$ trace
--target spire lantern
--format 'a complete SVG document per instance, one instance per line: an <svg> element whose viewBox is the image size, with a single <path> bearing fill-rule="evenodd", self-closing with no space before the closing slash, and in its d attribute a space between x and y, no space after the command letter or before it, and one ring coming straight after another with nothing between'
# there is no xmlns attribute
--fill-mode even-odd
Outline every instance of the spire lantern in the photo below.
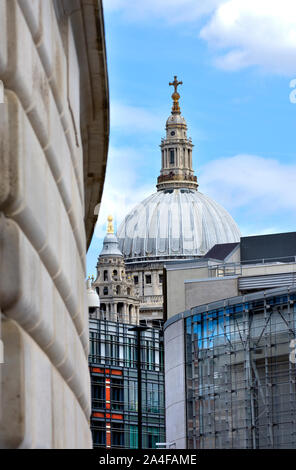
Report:
<svg viewBox="0 0 296 470"><path fill-rule="evenodd" d="M174 93L172 94L173 104L171 114L167 120L166 125L166 138L161 140L162 164L161 171L157 183L157 187L158 191L163 190L184 188L194 190L198 188L197 180L192 167L192 153L193 145L191 139L187 137L187 127L185 119L181 114L179 103L180 95L178 92L178 86L183 84L183 81L178 81L177 76L174 76L174 82L169 82L169 86L174 86Z"/></svg>

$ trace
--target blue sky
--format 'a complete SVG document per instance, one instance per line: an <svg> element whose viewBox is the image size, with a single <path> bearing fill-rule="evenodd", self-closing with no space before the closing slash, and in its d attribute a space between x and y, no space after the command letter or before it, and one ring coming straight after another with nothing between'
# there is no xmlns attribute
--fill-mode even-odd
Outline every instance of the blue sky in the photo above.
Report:
<svg viewBox="0 0 296 470"><path fill-rule="evenodd" d="M95 267L106 228L106 218L109 213L114 215L116 227L131 208L154 191L160 168L160 140L165 134L165 122L170 113L172 88L167 85L175 75L184 82L180 88L182 113L187 121L188 133L195 145L193 156L200 191L212 197L229 211L238 224L243 235L296 231L296 146L295 141L296 107L289 98L290 92L294 93L291 82L296 76L296 0L195 0L103 0L104 10L110 94L111 122L110 145L106 178L100 214L93 239L87 255L87 274L95 274Z"/></svg>

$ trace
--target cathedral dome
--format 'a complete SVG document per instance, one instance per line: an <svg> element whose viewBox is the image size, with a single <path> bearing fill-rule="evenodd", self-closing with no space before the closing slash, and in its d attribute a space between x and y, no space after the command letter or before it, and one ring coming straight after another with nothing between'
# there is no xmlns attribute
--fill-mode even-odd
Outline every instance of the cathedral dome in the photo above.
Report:
<svg viewBox="0 0 296 470"><path fill-rule="evenodd" d="M180 96L177 90L181 84L175 75L174 81L168 84L174 87L172 111L166 125L166 136L161 141L161 167L160 174L157 180L157 192L146 199L131 211L120 226L117 235L119 242L119 247L127 262L138 261L199 257L204 255L216 244L233 243L239 241L241 236L238 226L227 211L211 198L198 191L197 178L194 174L192 159L193 144L191 138L187 138L187 127L186 122L182 115L179 102Z"/></svg>
<svg viewBox="0 0 296 470"><path fill-rule="evenodd" d="M87 300L88 308L99 308L100 306L100 300L98 295L95 290L92 286L91 281L92 280L88 279L87 284Z"/></svg>
<svg viewBox="0 0 296 470"><path fill-rule="evenodd" d="M131 211L120 226L117 233L120 249L123 253L127 261L140 258L149 260L167 258L199 257L204 255L216 244L238 242L241 236L239 228L228 212L214 200L198 191L185 188L157 192L151 195Z"/></svg>
<svg viewBox="0 0 296 470"><path fill-rule="evenodd" d="M122 258L123 256L122 252L119 250L117 237L114 235L113 218L112 216L108 216L108 224L107 233L105 237L103 242L103 246L102 250L100 254L100 257L118 257Z"/></svg>

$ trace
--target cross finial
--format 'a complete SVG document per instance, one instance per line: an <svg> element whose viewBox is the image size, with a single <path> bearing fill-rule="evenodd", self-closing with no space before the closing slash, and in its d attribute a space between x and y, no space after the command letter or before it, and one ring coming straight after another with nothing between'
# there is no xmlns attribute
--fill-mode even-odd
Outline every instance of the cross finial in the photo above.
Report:
<svg viewBox="0 0 296 470"><path fill-rule="evenodd" d="M182 81L178 81L177 76L174 76L174 80L173 82L169 82L169 86L174 86L174 92L177 93L177 88L178 86L183 84L183 82Z"/></svg>
<svg viewBox="0 0 296 470"><path fill-rule="evenodd" d="M182 81L178 81L177 76L174 76L174 80L173 82L169 82L169 86L174 86L174 92L172 95L173 102L172 113L175 114L180 114L180 108L179 103L180 95L177 90L178 86L183 84L183 82Z"/></svg>

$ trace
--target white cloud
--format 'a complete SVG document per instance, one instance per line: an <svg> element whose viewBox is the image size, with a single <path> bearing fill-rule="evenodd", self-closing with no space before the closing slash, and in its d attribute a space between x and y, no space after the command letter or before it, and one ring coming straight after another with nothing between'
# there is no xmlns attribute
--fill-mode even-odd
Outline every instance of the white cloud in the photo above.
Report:
<svg viewBox="0 0 296 470"><path fill-rule="evenodd" d="M169 24L173 24L185 22L191 22L199 18L203 15L210 13L215 7L225 0L139 0L104 0L104 10L113 12L117 11L122 13L127 20L134 21L143 21L154 19L163 20Z"/></svg>
<svg viewBox="0 0 296 470"><path fill-rule="evenodd" d="M110 109L111 123L111 128L117 128L129 134L137 133L140 131L151 132L158 131L163 128L164 120L159 111L155 110L148 110L144 108L128 105L122 103L117 101L111 101Z"/></svg>
<svg viewBox="0 0 296 470"><path fill-rule="evenodd" d="M108 165L101 206L98 221L95 230L95 236L100 239L104 237L106 233L107 216L110 214L114 217L115 223L115 227L119 225L123 219L133 207L151 194L156 189L148 183L142 186L139 184L137 163L141 160L141 155L133 149L128 147L118 148L111 147L109 151L108 161Z"/></svg>
<svg viewBox="0 0 296 470"><path fill-rule="evenodd" d="M214 49L223 50L214 60L215 65L226 70L236 70L251 66L257 66L264 70L271 72L290 75L296 73L296 0L155 0L104 0L104 10L120 12L127 21L146 21L161 20L165 26L186 23L196 27L197 33L203 39ZM205 24L199 32L201 17Z"/></svg>
<svg viewBox="0 0 296 470"><path fill-rule="evenodd" d="M211 18L201 31L200 36L216 49L229 49L215 59L215 64L219 67L229 70L236 70L250 66L258 66L265 70L282 74L292 74L296 72L296 0L228 0L217 8Z"/></svg>
<svg viewBox="0 0 296 470"><path fill-rule="evenodd" d="M215 160L205 165L201 170L199 178L200 187L200 191L208 194L230 210L246 209L250 212L258 215L264 217L269 214L277 214L281 215L281 211L289 211L295 218L296 210L296 193L295 189L296 173L296 164L286 164L273 159L269 159L258 156L250 155L237 155L232 157Z"/></svg>
<svg viewBox="0 0 296 470"><path fill-rule="evenodd" d="M201 167L198 176L200 186L199 190L213 198L223 206L230 211L239 224L243 235L256 235L281 232L292 229L296 220L296 194L295 190L296 172L296 164L286 164L274 159L242 154L212 161ZM130 210L155 191L153 174L151 177L151 183L141 187L139 183L137 164L140 159L140 154L132 149L125 146L125 148L111 148L109 158L106 180L99 218L95 231L95 237L101 239L105 236L107 217L111 213L115 220L116 230Z"/></svg>

